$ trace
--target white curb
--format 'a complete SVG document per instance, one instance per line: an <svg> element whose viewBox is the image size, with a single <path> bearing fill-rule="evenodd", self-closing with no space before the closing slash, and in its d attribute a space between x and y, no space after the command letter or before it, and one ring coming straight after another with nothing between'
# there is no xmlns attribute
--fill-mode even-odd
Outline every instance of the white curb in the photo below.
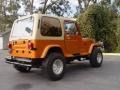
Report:
<svg viewBox="0 0 120 90"><path fill-rule="evenodd" d="M108 56L120 56L120 53L103 53L103 55Z"/></svg>

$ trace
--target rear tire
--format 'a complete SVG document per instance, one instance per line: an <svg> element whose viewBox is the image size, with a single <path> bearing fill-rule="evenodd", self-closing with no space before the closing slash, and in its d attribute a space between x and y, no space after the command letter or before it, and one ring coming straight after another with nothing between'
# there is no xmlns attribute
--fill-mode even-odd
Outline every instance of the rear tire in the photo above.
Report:
<svg viewBox="0 0 120 90"><path fill-rule="evenodd" d="M17 71L21 72L26 73L30 72L31 68L32 67L28 67L19 65L14 65L14 67Z"/></svg>
<svg viewBox="0 0 120 90"><path fill-rule="evenodd" d="M103 60L103 56L102 51L98 48L94 48L90 56L90 63L92 67L101 67Z"/></svg>
<svg viewBox="0 0 120 90"><path fill-rule="evenodd" d="M59 53L53 52L55 53L50 53L47 57L44 63L43 64L43 68L47 74L49 78L50 79L54 81L56 81L62 79L64 75L65 71L65 60L63 55Z"/></svg>

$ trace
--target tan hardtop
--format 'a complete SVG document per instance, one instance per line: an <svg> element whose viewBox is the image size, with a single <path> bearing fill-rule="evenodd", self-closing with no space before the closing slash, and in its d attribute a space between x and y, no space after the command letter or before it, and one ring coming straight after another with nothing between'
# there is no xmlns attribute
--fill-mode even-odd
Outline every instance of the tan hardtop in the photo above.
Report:
<svg viewBox="0 0 120 90"><path fill-rule="evenodd" d="M41 16L45 16L49 17L56 18L60 20L72 21L76 21L77 20L73 18L63 17L53 16L44 14L40 14Z"/></svg>
<svg viewBox="0 0 120 90"><path fill-rule="evenodd" d="M31 16L35 16L34 17L38 16L43 17L44 16L53 18L57 18L57 19L61 20L65 21L63 20L68 21L76 21L76 19L72 18L65 17L61 17L49 15L36 13L32 15L23 16L18 18L17 20L19 20L27 18Z"/></svg>

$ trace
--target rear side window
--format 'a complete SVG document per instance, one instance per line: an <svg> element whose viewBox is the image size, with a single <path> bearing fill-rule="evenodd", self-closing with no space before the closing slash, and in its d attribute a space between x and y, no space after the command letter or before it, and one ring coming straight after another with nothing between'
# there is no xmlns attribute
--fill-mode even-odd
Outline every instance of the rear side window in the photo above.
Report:
<svg viewBox="0 0 120 90"><path fill-rule="evenodd" d="M49 17L42 17L41 26L41 34L44 36L49 36L58 37L62 35L62 31L60 23L61 22L57 19Z"/></svg>

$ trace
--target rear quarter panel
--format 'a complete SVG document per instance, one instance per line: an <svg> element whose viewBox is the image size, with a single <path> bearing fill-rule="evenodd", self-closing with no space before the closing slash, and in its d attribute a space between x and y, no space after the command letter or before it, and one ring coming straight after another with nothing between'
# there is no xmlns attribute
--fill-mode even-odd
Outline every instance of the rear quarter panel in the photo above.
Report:
<svg viewBox="0 0 120 90"><path fill-rule="evenodd" d="M28 40L17 40L19 41L14 41L10 42L12 43L12 48L10 52L11 56L19 57L26 58L33 58L31 59L40 58L45 58L47 54L47 52L48 52L50 48L54 47L58 47L61 48L62 52L63 51L64 56L69 56L64 45L64 41L62 40L30 40L32 41ZM28 44L29 42L33 43L35 49L33 50L28 49Z"/></svg>

